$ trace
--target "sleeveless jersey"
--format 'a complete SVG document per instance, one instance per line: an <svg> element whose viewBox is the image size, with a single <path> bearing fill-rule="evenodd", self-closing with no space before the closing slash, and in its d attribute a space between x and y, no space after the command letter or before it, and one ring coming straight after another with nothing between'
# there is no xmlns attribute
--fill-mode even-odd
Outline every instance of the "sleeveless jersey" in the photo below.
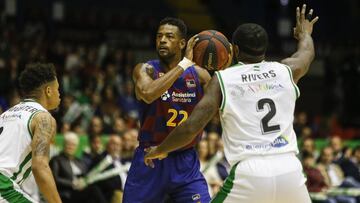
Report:
<svg viewBox="0 0 360 203"><path fill-rule="evenodd" d="M37 113L42 111L47 113L47 110L38 103L32 100L25 100L18 104L4 112L4 113L0 115L0 173L10 178L14 181L20 185L28 178L31 173L32 152L31 149L32 133L30 128L30 124L33 117Z"/></svg>
<svg viewBox="0 0 360 203"><path fill-rule="evenodd" d="M251 156L268 155L292 152L298 153L297 142L296 136L293 127L293 117L296 99L299 95L299 89L293 81L292 73L289 67L283 64L275 62L264 62L253 64L239 64L224 70L216 72L222 92L222 101L220 109L220 117L223 130L222 138L224 142L224 149L226 157L230 164L233 165L242 160Z"/></svg>
<svg viewBox="0 0 360 203"><path fill-rule="evenodd" d="M197 73L194 66L193 66L185 70L182 75L178 78L170 88L161 95L162 96L149 104L142 101L140 103L140 124L141 126L138 139L139 139L140 145L147 146L152 146L159 145L175 127L179 125L186 120L193 110L196 104L199 102L203 95L203 90L200 84ZM154 67L153 78L154 80L165 74L165 72L161 66L159 60L154 60L146 62ZM189 145L184 147L183 149L190 148L195 145L200 138L202 133L200 133Z"/></svg>

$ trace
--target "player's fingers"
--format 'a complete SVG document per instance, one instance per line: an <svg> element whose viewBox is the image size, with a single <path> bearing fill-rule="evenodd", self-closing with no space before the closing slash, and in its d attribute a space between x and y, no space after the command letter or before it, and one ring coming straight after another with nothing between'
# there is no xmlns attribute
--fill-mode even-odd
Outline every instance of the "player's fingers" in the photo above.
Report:
<svg viewBox="0 0 360 203"><path fill-rule="evenodd" d="M298 6L296 9L296 23L299 24L300 24L300 9Z"/></svg>
<svg viewBox="0 0 360 203"><path fill-rule="evenodd" d="M296 40L297 38L296 27L294 27L293 30L293 35Z"/></svg>
<svg viewBox="0 0 360 203"><path fill-rule="evenodd" d="M194 39L198 38L198 34L194 34L196 35L192 36L192 39Z"/></svg>
<svg viewBox="0 0 360 203"><path fill-rule="evenodd" d="M152 160L148 158L144 158L144 162L146 166L153 168L154 168L154 164Z"/></svg>
<svg viewBox="0 0 360 203"><path fill-rule="evenodd" d="M310 22L313 24L315 24L319 19L318 15L317 17L316 17Z"/></svg>
<svg viewBox="0 0 360 203"><path fill-rule="evenodd" d="M310 9L309 13L307 14L312 15L313 15L313 9Z"/></svg>
<svg viewBox="0 0 360 203"><path fill-rule="evenodd" d="M302 23L305 19L306 5L307 4L303 4L301 11L300 20Z"/></svg>
<svg viewBox="0 0 360 203"><path fill-rule="evenodd" d="M151 147L146 148L144 150L145 152L149 152L151 149Z"/></svg>
<svg viewBox="0 0 360 203"><path fill-rule="evenodd" d="M198 35L196 35L192 36L188 41L188 44L192 43L195 39L197 36Z"/></svg>
<svg viewBox="0 0 360 203"><path fill-rule="evenodd" d="M234 53L233 46L230 42L230 51L229 55L232 61L232 59Z"/></svg>
<svg viewBox="0 0 360 203"><path fill-rule="evenodd" d="M194 35L189 41L188 44L191 48L193 48L197 42L199 40L198 35Z"/></svg>
<svg viewBox="0 0 360 203"><path fill-rule="evenodd" d="M313 9L310 9L309 13L306 15L306 19L310 22L312 19Z"/></svg>
<svg viewBox="0 0 360 203"><path fill-rule="evenodd" d="M149 167L154 168L154 166L155 168L154 163L152 159L148 159L148 166L151 166Z"/></svg>
<svg viewBox="0 0 360 203"><path fill-rule="evenodd" d="M160 157L159 156L159 160L165 159L168 155L169 154L165 154Z"/></svg>

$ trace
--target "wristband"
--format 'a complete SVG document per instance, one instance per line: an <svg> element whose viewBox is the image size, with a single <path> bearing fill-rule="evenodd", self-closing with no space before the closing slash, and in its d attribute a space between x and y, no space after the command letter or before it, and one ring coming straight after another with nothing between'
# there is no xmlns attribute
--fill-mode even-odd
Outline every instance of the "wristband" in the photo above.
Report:
<svg viewBox="0 0 360 203"><path fill-rule="evenodd" d="M184 71L188 68L195 64L194 62L190 60L185 57L178 63L178 67L179 65Z"/></svg>

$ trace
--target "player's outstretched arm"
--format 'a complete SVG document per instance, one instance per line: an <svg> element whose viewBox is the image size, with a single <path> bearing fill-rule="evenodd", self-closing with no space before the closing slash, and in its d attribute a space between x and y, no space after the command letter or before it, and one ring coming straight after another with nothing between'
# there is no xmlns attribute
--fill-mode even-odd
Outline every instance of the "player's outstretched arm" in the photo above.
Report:
<svg viewBox="0 0 360 203"><path fill-rule="evenodd" d="M42 112L35 115L30 125L33 133L32 148L32 171L34 175L37 184L41 192L49 203L57 203L61 202L51 170L49 166L49 152L50 144L56 132L56 124L55 120L48 112Z"/></svg>
<svg viewBox="0 0 360 203"><path fill-rule="evenodd" d="M296 12L296 26L294 29L294 36L298 41L298 47L296 52L290 57L281 61L290 67L292 71L293 75L294 82L297 83L301 77L302 77L306 74L315 55L314 46L313 40L311 36L313 29L313 25L319 20L318 16L312 19L313 9L311 9L306 16L306 6L305 3L302 7L301 12L299 7L297 7Z"/></svg>
<svg viewBox="0 0 360 203"><path fill-rule="evenodd" d="M220 88L218 80L216 76L213 76L206 90L205 89L205 94L201 100L197 105L187 120L173 130L161 144L157 147L151 149L145 156L145 164L149 163L149 160L159 158L163 158L166 154L189 144L213 117L218 111L222 97Z"/></svg>
<svg viewBox="0 0 360 203"><path fill-rule="evenodd" d="M193 48L197 40L194 35L188 42L185 54L185 58L175 67L158 79L154 80L152 75L154 71L152 66L148 64L144 63L140 63L135 66L133 73L133 79L135 83L135 91L137 99L142 100L147 103L151 103L162 95L165 91L169 89L178 78L186 69L195 64L191 61L193 56Z"/></svg>

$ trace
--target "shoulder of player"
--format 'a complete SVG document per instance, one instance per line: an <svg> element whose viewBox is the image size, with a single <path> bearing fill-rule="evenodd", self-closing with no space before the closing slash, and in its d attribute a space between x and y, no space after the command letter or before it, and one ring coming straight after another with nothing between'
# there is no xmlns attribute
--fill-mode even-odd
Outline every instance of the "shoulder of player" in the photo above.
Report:
<svg viewBox="0 0 360 203"><path fill-rule="evenodd" d="M49 131L51 127L52 128L56 127L56 121L53 117L49 112L42 111L34 115L33 120L32 118L30 125L33 133L34 131L34 129L38 127L36 126L39 126L39 124L44 125L49 127Z"/></svg>
<svg viewBox="0 0 360 203"><path fill-rule="evenodd" d="M282 62L283 61L279 62L275 61L272 61L268 63L271 63L271 66L281 67L285 69L282 70L286 70L286 72L290 71L293 72L292 68L287 64Z"/></svg>
<svg viewBox="0 0 360 203"><path fill-rule="evenodd" d="M275 61L264 61L258 64L248 64L250 68L251 67L258 65L264 65L266 67L270 68L277 67L281 67L285 68L289 67L288 65L281 62Z"/></svg>
<svg viewBox="0 0 360 203"><path fill-rule="evenodd" d="M211 77L209 73L206 69L202 68L199 66L195 65L194 67L199 77L200 83L202 84L204 84L208 83L211 79Z"/></svg>
<svg viewBox="0 0 360 203"><path fill-rule="evenodd" d="M136 64L133 70L133 75L134 75L140 72L143 67L144 63L140 63Z"/></svg>
<svg viewBox="0 0 360 203"><path fill-rule="evenodd" d="M135 67L133 73L133 77L135 77L141 73L142 72L147 73L147 75L152 75L154 71L154 67L151 64L147 63L138 63Z"/></svg>
<svg viewBox="0 0 360 203"><path fill-rule="evenodd" d="M281 61L266 61L267 64L275 65L284 66L289 66L286 64Z"/></svg>

